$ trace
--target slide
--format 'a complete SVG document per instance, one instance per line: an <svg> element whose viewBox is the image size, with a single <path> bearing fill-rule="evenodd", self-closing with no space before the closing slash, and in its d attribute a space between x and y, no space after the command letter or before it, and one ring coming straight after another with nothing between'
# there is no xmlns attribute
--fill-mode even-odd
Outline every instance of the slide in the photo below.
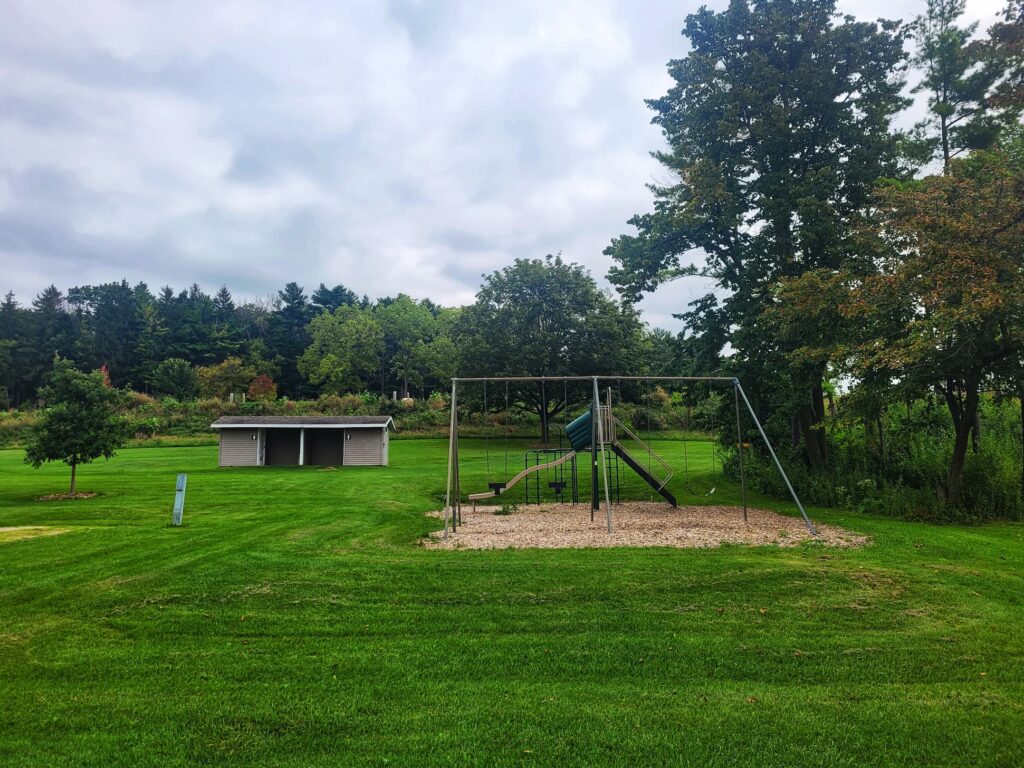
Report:
<svg viewBox="0 0 1024 768"><path fill-rule="evenodd" d="M647 470L644 466L640 463L618 442L608 444L614 453L620 457L632 470L642 478L674 507L678 506L676 499L666 488L660 487L657 481Z"/></svg>
<svg viewBox="0 0 1024 768"><path fill-rule="evenodd" d="M503 489L474 494L470 494L467 498L471 501L475 501L495 497L512 487L525 477L539 471L556 467L570 460L576 455L576 451L571 451L550 462L529 467L522 471L505 484Z"/></svg>

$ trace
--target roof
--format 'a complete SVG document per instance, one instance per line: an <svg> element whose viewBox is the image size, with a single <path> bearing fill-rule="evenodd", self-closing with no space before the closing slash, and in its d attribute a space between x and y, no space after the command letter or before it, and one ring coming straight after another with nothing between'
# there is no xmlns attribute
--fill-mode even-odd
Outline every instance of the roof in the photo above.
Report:
<svg viewBox="0 0 1024 768"><path fill-rule="evenodd" d="M210 425L212 429L230 428L283 427L340 428L386 428L393 424L392 418L386 415L376 416L346 416L342 417L320 416L222 416Z"/></svg>

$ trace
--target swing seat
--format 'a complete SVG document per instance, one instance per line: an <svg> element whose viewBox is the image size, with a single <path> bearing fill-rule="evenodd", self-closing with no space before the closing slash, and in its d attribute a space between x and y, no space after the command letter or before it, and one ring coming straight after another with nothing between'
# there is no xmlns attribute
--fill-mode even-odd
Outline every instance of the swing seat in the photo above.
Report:
<svg viewBox="0 0 1024 768"><path fill-rule="evenodd" d="M505 482L493 482L488 484L488 488L493 492L495 496L499 495L507 487Z"/></svg>
<svg viewBox="0 0 1024 768"><path fill-rule="evenodd" d="M553 481L548 483L548 487L558 493L562 492L566 488L566 483L563 481Z"/></svg>

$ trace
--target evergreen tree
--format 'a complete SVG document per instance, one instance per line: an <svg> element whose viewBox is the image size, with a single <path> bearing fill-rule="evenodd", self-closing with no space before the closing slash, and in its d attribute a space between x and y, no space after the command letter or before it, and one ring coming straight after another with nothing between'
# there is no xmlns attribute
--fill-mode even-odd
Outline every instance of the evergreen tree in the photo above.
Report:
<svg viewBox="0 0 1024 768"><path fill-rule="evenodd" d="M820 267L838 267L850 253L851 232L877 178L899 174L899 138L890 130L893 117L903 107L904 33L895 22L862 23L837 14L834 0L734 0L724 12L703 8L687 18L684 33L692 46L687 56L668 65L674 84L666 96L649 102L670 148L655 155L673 176L673 182L654 187L654 211L630 219L638 234L617 237L606 251L616 262L608 278L631 301L674 279L698 273L713 279L723 299L708 294L682 315L693 333L689 346L702 345L698 357L709 362L706 374L727 364L722 355L731 347L730 371L742 378L762 415L792 419L812 465L825 461L823 366L794 366L762 323L763 312L773 303L773 287L782 278Z"/></svg>
<svg viewBox="0 0 1024 768"><path fill-rule="evenodd" d="M355 293L340 283L332 288L327 288L323 282L313 293L311 297L312 306L319 312L325 311L332 314L339 306L354 306L358 304L359 298Z"/></svg>
<svg viewBox="0 0 1024 768"><path fill-rule="evenodd" d="M268 345L273 355L280 358L280 373L278 384L283 393L291 397L300 397L304 390L304 381L298 370L297 361L309 344L310 338L307 327L314 314L301 285L290 281L278 295L278 307L269 319L267 338Z"/></svg>

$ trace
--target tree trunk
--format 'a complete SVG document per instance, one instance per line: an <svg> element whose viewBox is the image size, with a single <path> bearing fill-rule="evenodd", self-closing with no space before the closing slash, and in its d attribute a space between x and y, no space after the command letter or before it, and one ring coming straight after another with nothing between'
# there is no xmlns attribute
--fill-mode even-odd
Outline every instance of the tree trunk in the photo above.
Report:
<svg viewBox="0 0 1024 768"><path fill-rule="evenodd" d="M947 500L951 505L959 507L963 505L963 488L962 475L979 405L978 382L973 380L964 381L962 401L957 395L957 389L953 380L948 380L943 391L953 422L955 435L953 454L950 463L947 481Z"/></svg>
<svg viewBox="0 0 1024 768"><path fill-rule="evenodd" d="M981 437L980 408L975 412L971 426L971 447L974 454L978 453L980 447Z"/></svg>
<svg viewBox="0 0 1024 768"><path fill-rule="evenodd" d="M1024 388L1018 392L1021 423L1022 449L1022 453L1021 457L1022 461L1021 476L1021 485L1022 493L1024 493Z"/></svg>
<svg viewBox="0 0 1024 768"><path fill-rule="evenodd" d="M825 405L824 390L820 377L811 387L810 402L799 409L797 413L800 433L805 443L808 461L811 467L817 468L823 465L827 459L827 441L824 426Z"/></svg>
<svg viewBox="0 0 1024 768"><path fill-rule="evenodd" d="M71 473L70 486L69 496L73 498L76 492L76 473L77 465L75 461L70 464L71 469Z"/></svg>

